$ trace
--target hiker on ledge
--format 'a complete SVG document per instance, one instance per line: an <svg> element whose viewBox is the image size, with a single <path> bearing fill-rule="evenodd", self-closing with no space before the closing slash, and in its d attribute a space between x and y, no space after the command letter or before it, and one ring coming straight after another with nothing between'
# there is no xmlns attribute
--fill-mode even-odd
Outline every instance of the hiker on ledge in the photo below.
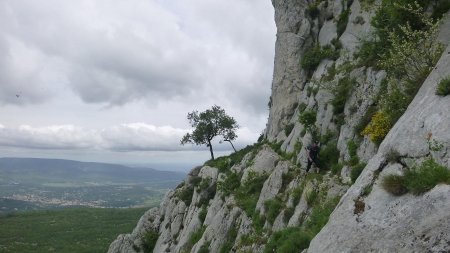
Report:
<svg viewBox="0 0 450 253"><path fill-rule="evenodd" d="M317 160L320 148L319 143L317 140L307 147L306 148L308 157L308 161L306 171L308 173L310 168L313 163L316 168L318 174L319 172L319 168L317 162Z"/></svg>

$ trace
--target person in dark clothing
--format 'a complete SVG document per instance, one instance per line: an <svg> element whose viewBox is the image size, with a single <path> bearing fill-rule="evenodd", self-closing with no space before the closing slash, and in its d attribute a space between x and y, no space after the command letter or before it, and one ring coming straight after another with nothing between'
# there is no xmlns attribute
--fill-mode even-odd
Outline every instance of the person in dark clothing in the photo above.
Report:
<svg viewBox="0 0 450 253"><path fill-rule="evenodd" d="M305 149L307 149L308 161L306 171L309 172L309 168L310 170L312 164L314 164L317 170L317 173L319 173L319 168L317 164L318 155L320 150L319 142L317 141L314 142Z"/></svg>

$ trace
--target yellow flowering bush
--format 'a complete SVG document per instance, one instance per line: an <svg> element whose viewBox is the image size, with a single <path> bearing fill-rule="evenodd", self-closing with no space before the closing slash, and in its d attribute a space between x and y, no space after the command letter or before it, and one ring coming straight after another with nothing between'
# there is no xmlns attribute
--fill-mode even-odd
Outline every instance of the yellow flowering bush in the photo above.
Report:
<svg viewBox="0 0 450 253"><path fill-rule="evenodd" d="M389 131L391 127L391 122L388 116L385 112L381 111L377 111L372 117L371 121L365 128L362 132L362 135L366 135L369 136L372 141L376 143L381 143L381 142L387 134Z"/></svg>

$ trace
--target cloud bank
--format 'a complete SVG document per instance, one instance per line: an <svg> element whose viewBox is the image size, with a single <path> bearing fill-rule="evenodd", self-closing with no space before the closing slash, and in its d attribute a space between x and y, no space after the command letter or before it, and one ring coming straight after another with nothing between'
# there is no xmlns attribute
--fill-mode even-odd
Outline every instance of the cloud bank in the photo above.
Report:
<svg viewBox="0 0 450 253"><path fill-rule="evenodd" d="M19 126L18 128L10 128L0 125L0 146L30 149L77 150L113 151L118 152L149 151L200 151L207 150L205 146L201 146L189 145L181 146L180 141L183 135L189 131L189 129L180 129L167 126L156 126L143 123L132 123L128 124L123 124L102 129L86 129L71 125L59 125L43 127L34 127L26 125ZM238 147L242 147L251 142L257 137L246 128L242 128L237 131L239 138L235 144ZM215 137L214 150L221 151L232 150L228 143L219 144L220 137Z"/></svg>

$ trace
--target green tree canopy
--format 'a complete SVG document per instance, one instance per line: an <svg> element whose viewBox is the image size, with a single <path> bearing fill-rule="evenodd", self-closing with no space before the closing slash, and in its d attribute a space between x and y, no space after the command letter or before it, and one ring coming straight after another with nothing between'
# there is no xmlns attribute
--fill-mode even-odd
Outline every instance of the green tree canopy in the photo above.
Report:
<svg viewBox="0 0 450 253"><path fill-rule="evenodd" d="M215 105L210 109L205 110L207 111L201 112L195 111L188 113L187 118L189 122L194 129L192 133L186 133L181 140L181 145L188 143L193 143L197 145L201 145L205 144L210 149L211 157L214 160L213 148L211 142L214 137L219 136L223 137L222 141L230 142L234 150L235 150L233 145L231 141L237 138L235 131L239 128L234 118L227 115L224 110L219 106Z"/></svg>

